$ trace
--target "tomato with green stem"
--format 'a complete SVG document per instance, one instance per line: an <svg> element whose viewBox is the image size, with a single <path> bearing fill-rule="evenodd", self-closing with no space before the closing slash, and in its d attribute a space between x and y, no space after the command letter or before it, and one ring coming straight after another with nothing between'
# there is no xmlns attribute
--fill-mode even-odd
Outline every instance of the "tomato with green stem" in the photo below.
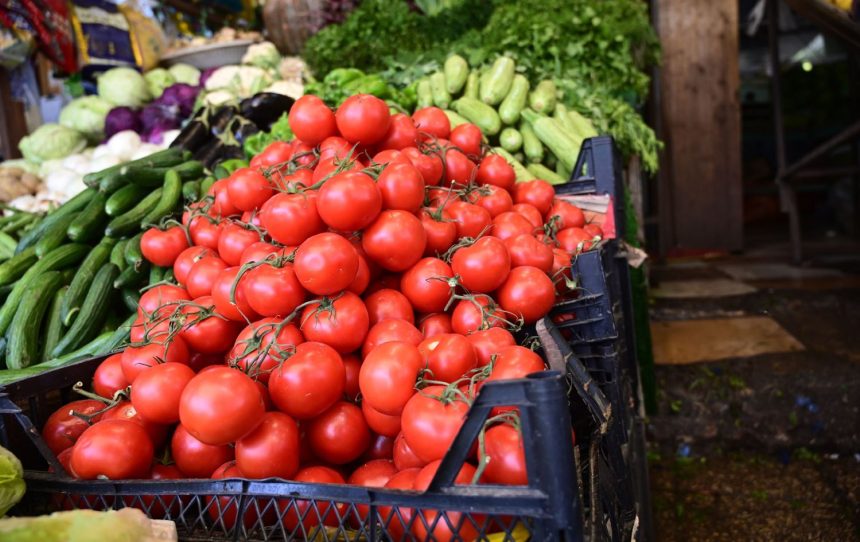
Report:
<svg viewBox="0 0 860 542"><path fill-rule="evenodd" d="M251 228L235 222L230 222L223 225L218 242L218 253L221 259L225 261L229 266L236 266L240 264L242 254L248 247L261 240L260 232Z"/></svg>
<svg viewBox="0 0 860 542"><path fill-rule="evenodd" d="M74 446L81 434L93 423L97 423L101 418L100 412L105 408L105 403L92 399L82 399L65 404L52 413L46 421L41 433L43 439L49 448L54 454L58 454L64 450ZM80 414L86 416L93 416L88 421L73 414Z"/></svg>
<svg viewBox="0 0 860 542"><path fill-rule="evenodd" d="M454 272L449 264L442 259L431 257L426 257L420 260L401 276L400 289L407 300L417 311L430 313L442 312L445 308L453 290L452 281Z"/></svg>
<svg viewBox="0 0 860 542"><path fill-rule="evenodd" d="M470 245L461 247L454 252L451 261L451 268L462 286L472 293L489 293L500 287L505 281L511 269L510 255L502 240L495 237L482 237Z"/></svg>
<svg viewBox="0 0 860 542"><path fill-rule="evenodd" d="M239 333L226 358L227 364L244 372L254 379L265 384L269 381L270 374L278 365L282 361L295 351L295 347L304 342L304 337L295 325L276 318L269 317L258 320L248 325Z"/></svg>
<svg viewBox="0 0 860 542"><path fill-rule="evenodd" d="M209 296L202 296L184 305L180 308L182 325L179 335L193 351L206 354L222 354L230 349L241 329L241 323L226 319L217 312L213 298Z"/></svg>
<svg viewBox="0 0 860 542"><path fill-rule="evenodd" d="M179 421L179 405L181 394L188 383L194 378L195 374L193 370L185 364L177 363L161 363L142 373L137 377L131 390L130 400L132 404L143 419L158 424L171 424Z"/></svg>
<svg viewBox="0 0 860 542"><path fill-rule="evenodd" d="M411 323L405 320L395 319L389 319L378 323L369 330L362 346L362 356L366 357L372 350L381 345L389 342L400 341L415 345L417 346L423 339L421 332Z"/></svg>
<svg viewBox="0 0 860 542"><path fill-rule="evenodd" d="M402 149L402 152L409 161L420 171L426 186L436 186L440 184L442 178L444 167L444 163L441 156L437 153L432 153L426 154L416 147L413 146Z"/></svg>
<svg viewBox="0 0 860 542"><path fill-rule="evenodd" d="M307 293L295 273L294 265L279 258L270 262L266 262L250 269L245 275L244 290L251 308L262 317L288 316L306 299Z"/></svg>
<svg viewBox="0 0 860 542"><path fill-rule="evenodd" d="M154 265L162 267L168 267L173 266L180 254L189 247L188 240L185 230L180 226L174 226L163 229L156 227L149 228L142 236L140 242L140 249L145 259Z"/></svg>
<svg viewBox="0 0 860 542"><path fill-rule="evenodd" d="M321 414L338 401L343 395L346 375L341 357L335 350L324 344L316 342L306 342L295 346L295 353L272 370L268 382L268 388L272 401L279 410L299 420L311 419Z"/></svg>
<svg viewBox="0 0 860 542"><path fill-rule="evenodd" d="M450 214L443 208L426 208L421 211L420 216L421 224L424 229L426 238L426 246L424 252L424 256L435 256L443 254L449 250L456 240L458 236L457 225Z"/></svg>
<svg viewBox="0 0 860 542"><path fill-rule="evenodd" d="M457 232L457 237L461 237L477 238L482 235L488 234L493 220L489 212L485 208L463 201L452 201L446 207L446 211L456 224Z"/></svg>
<svg viewBox="0 0 860 542"><path fill-rule="evenodd" d="M506 327L509 323L504 313L491 297L480 294L464 298L458 299L451 316L452 326L455 333L466 335L476 331L497 327Z"/></svg>
<svg viewBox="0 0 860 542"><path fill-rule="evenodd" d="M224 269L218 276L213 284L211 293L217 312L228 319L241 322L253 321L259 317L250 305L247 294L244 287L247 277L238 275L242 267L235 266Z"/></svg>
<svg viewBox="0 0 860 542"><path fill-rule="evenodd" d="M392 271L399 272L404 271L416 263L423 255L426 244L426 234L421 221L409 212L398 210L386 210L379 214L378 218L365 230L362 239L362 246L369 258L383 268Z"/></svg>
<svg viewBox="0 0 860 542"><path fill-rule="evenodd" d="M169 362L187 364L190 356L188 348L184 340L178 336L170 338L152 339L149 343L138 346L129 346L123 351L121 360L122 372L128 382L132 385L141 372L145 371L160 363Z"/></svg>
<svg viewBox="0 0 860 542"><path fill-rule="evenodd" d="M300 329L307 340L319 342L329 345L341 354L352 352L359 348L368 332L369 327L369 317L367 309L363 301L356 295L350 292L344 292L339 296L332 298L325 297L306 304L302 311L299 322Z"/></svg>
<svg viewBox="0 0 860 542"><path fill-rule="evenodd" d="M297 249L294 262L294 270L297 278L303 287L310 292L317 295L328 295L340 292L347 288L354 280L358 271L359 261L357 252L347 239L335 233L320 233L305 240Z"/></svg>
<svg viewBox="0 0 860 542"><path fill-rule="evenodd" d="M123 390L128 387L129 383L122 372L122 354L118 353L108 357L100 363L93 374L92 383L93 391L98 395L107 398L112 398L117 391Z"/></svg>

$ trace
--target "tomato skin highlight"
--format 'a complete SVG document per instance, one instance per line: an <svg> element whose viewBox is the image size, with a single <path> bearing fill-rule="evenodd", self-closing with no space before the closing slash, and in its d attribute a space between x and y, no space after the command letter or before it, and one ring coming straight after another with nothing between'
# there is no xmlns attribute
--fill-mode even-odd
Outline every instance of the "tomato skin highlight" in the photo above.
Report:
<svg viewBox="0 0 860 542"><path fill-rule="evenodd" d="M327 180L320 189L317 198L317 208L321 218L330 228L341 231L352 231L361 230L374 221L382 209L383 201L383 196L373 179L364 173L355 171L349 171L337 174Z"/></svg>
<svg viewBox="0 0 860 542"><path fill-rule="evenodd" d="M113 480L146 478L149 474L154 450L152 442L143 427L133 422L117 419L101 421L87 428L79 437L72 450L70 461L70 467L77 477L83 479L94 479L102 475Z"/></svg>
<svg viewBox="0 0 860 542"><path fill-rule="evenodd" d="M379 216L364 232L362 240L362 246L369 258L385 269L397 272L405 271L413 265L422 257L426 244L426 234L420 220L410 213L398 210L389 210L381 212Z"/></svg>
<svg viewBox="0 0 860 542"><path fill-rule="evenodd" d="M369 322L369 314L363 301L356 295L350 292L345 292L335 299L325 298L321 301L308 304L302 311L300 319L300 329L307 340L323 343L333 348L340 354L345 354L354 351L360 347L368 334Z"/></svg>
<svg viewBox="0 0 860 542"><path fill-rule="evenodd" d="M441 459L450 447L463 424L465 416L469 409L469 404L461 400L456 399L445 402L436 398L442 395L445 390L444 386L429 386L411 397L402 410L401 421L404 439L417 456L426 461L433 461Z"/></svg>
<svg viewBox="0 0 860 542"><path fill-rule="evenodd" d="M179 421L179 402L182 391L195 375L194 371L186 365L179 363L163 363L155 366L139 375L132 388L130 400L137 411L147 421L160 424L171 424Z"/></svg>
<svg viewBox="0 0 860 542"><path fill-rule="evenodd" d="M315 455L330 464L341 465L349 463L360 457L370 444L371 437L370 432L361 410L353 404L341 401L333 405L322 414L309 421L306 425L307 434L311 448Z"/></svg>
<svg viewBox="0 0 860 542"><path fill-rule="evenodd" d="M311 293L318 295L328 295L337 293L344 290L353 282L358 272L359 262L357 253L353 246L342 236L332 233L320 233L309 238L300 245L295 255L294 268L295 274L302 286Z"/></svg>
<svg viewBox="0 0 860 542"><path fill-rule="evenodd" d="M162 231L157 228L151 228L146 231L141 238L140 243L141 252L148 261L156 266L167 267L173 266L177 258L182 252L188 248L188 241L184 229L179 226L174 226Z"/></svg>
<svg viewBox="0 0 860 542"><path fill-rule="evenodd" d="M454 272L449 264L440 259L431 257L421 259L402 275L400 285L402 293L416 310L429 313L442 312L445 308L452 293L451 288L445 280L453 278Z"/></svg>
<svg viewBox="0 0 860 542"><path fill-rule="evenodd" d="M321 99L316 96L308 94L297 99L289 111L289 122L291 130L301 140L311 146L316 146L328 137L337 134L337 128L335 115Z"/></svg>
<svg viewBox="0 0 860 542"><path fill-rule="evenodd" d="M272 477L288 479L298 471L299 465L299 431L297 423L289 415L279 412L266 412L258 426L251 432L236 442L235 450L237 467L245 477L260 479Z"/></svg>
<svg viewBox="0 0 860 542"><path fill-rule="evenodd" d="M359 375L359 384L364 401L378 412L391 416L399 416L406 404L415 393L415 383L422 364L421 355L416 346L403 342L395 341L380 345L370 352L362 364Z"/></svg>
<svg viewBox="0 0 860 542"><path fill-rule="evenodd" d="M391 116L387 105L383 100L368 94L356 94L346 99L338 108L335 114L337 127L342 136L349 142L364 145L372 145L381 141L385 138L391 123Z"/></svg>
<svg viewBox="0 0 860 542"><path fill-rule="evenodd" d="M93 375L92 383L93 391L100 396L107 398L112 398L114 394L118 391L126 388L129 384L122 371L121 354L113 354L100 363Z"/></svg>
<svg viewBox="0 0 860 542"><path fill-rule="evenodd" d="M81 418L71 415L72 411L79 414L90 415L103 409L105 405L99 401L91 399L84 399L71 402L62 406L52 413L46 421L41 433L42 437L51 451L57 454L72 447L81 435L90 425ZM98 422L102 416L96 416L92 422Z"/></svg>
<svg viewBox="0 0 860 542"><path fill-rule="evenodd" d="M272 372L268 381L268 388L272 401L279 410L298 420L310 419L320 415L342 398L344 390L346 374L340 355L333 349L325 344L314 342L307 342L296 346L295 354L279 365Z"/></svg>

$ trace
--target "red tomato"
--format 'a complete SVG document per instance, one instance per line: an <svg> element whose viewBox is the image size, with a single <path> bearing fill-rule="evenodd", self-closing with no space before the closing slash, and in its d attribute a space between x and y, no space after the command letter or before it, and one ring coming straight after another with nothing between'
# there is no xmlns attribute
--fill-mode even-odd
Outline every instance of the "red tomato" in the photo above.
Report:
<svg viewBox="0 0 860 542"><path fill-rule="evenodd" d="M166 267L172 266L180 254L189 247L185 229L177 225L164 230L154 227L147 230L142 236L140 240L140 248L143 255L149 262L157 266Z"/></svg>
<svg viewBox="0 0 860 542"><path fill-rule="evenodd" d="M173 264L174 276L179 283L185 285L187 276L192 266L205 257L214 257L218 255L209 248L197 246L192 246L182 251L177 257Z"/></svg>
<svg viewBox="0 0 860 542"><path fill-rule="evenodd" d="M266 169L272 166L285 163L291 159L293 154L293 146L291 142L281 141L274 141L267 146L262 152L254 157L251 161L251 167L257 169Z"/></svg>
<svg viewBox="0 0 860 542"><path fill-rule="evenodd" d="M510 256L505 245L500 239L493 237L482 237L473 244L459 249L455 251L451 260L451 267L453 271L460 279L460 284L471 292L476 293L489 293L496 289L504 283L511 269Z"/></svg>
<svg viewBox="0 0 860 542"><path fill-rule="evenodd" d="M543 180L537 179L515 184L512 190L515 203L528 203L533 205L544 215L549 212L555 197L555 192L551 184Z"/></svg>
<svg viewBox="0 0 860 542"><path fill-rule="evenodd" d="M452 129L450 133L450 142L468 156L477 157L481 156L482 138L482 132L477 126L471 123L464 123Z"/></svg>
<svg viewBox="0 0 860 542"><path fill-rule="evenodd" d="M237 266L227 268L220 273L213 284L211 295L218 313L231 320L243 322L254 320L259 317L250 305L244 287L247 277L237 277L241 268Z"/></svg>
<svg viewBox="0 0 860 542"><path fill-rule="evenodd" d="M423 255L426 244L426 235L421 221L412 214L405 211L395 210L382 211L376 220L364 232L362 240L362 246L369 258L385 269L397 272L404 271L416 263Z"/></svg>
<svg viewBox="0 0 860 542"><path fill-rule="evenodd" d="M451 319L450 315L443 313L435 313L424 316L420 321L419 328L425 339L428 339L443 334L452 332Z"/></svg>
<svg viewBox="0 0 860 542"><path fill-rule="evenodd" d="M181 471L189 478L209 478L216 469L225 462L232 461L234 457L233 447L229 445L212 446L198 440L189 433L183 425L179 424L174 432L171 443L171 455Z"/></svg>
<svg viewBox="0 0 860 542"><path fill-rule="evenodd" d="M325 139L319 146L320 161L345 161L352 158L355 158L353 149L354 145L342 137L336 136L332 136Z"/></svg>
<svg viewBox="0 0 860 542"><path fill-rule="evenodd" d="M321 233L309 238L299 246L295 256L294 267L296 276L304 288L310 292L319 295L327 295L339 292L347 288L355 278L358 271L359 261L357 252L345 238L335 233Z"/></svg>
<svg viewBox="0 0 860 542"><path fill-rule="evenodd" d="M214 301L211 296L203 296L194 300L193 304L184 305L181 310L184 316L180 336L194 352L208 354L222 354L231 348L241 328L241 323L225 319L216 311Z"/></svg>
<svg viewBox="0 0 860 542"><path fill-rule="evenodd" d="M195 375L194 371L186 365L179 363L161 363L142 373L135 379L130 398L132 404L141 417L150 422L161 424L170 424L179 421L179 403L181 394L185 387Z"/></svg>
<svg viewBox="0 0 860 542"><path fill-rule="evenodd" d="M295 101L289 112L289 122L291 130L301 140L311 146L316 146L328 137L336 134L337 130L335 115L321 99L313 95L304 95Z"/></svg>
<svg viewBox="0 0 860 542"><path fill-rule="evenodd" d="M453 382L464 376L478 365L478 359L474 348L467 338L460 334L450 333L426 339L419 344L418 349L422 355L425 366L431 372L433 380L444 382Z"/></svg>
<svg viewBox="0 0 860 542"><path fill-rule="evenodd" d="M117 391L125 389L129 384L122 371L122 363L121 365L122 354L118 353L110 356L100 363L93 374L92 383L93 391L100 396L108 398L112 398Z"/></svg>
<svg viewBox="0 0 860 542"><path fill-rule="evenodd" d="M493 185L511 192L514 188L516 179L516 175L512 166L507 162L505 158L497 154L487 154L481 161L478 167L476 178L476 182L480 185Z"/></svg>
<svg viewBox="0 0 860 542"><path fill-rule="evenodd" d="M434 540L438 542L449 542L453 540L472 540L477 538L479 529L483 530L486 520L484 516L476 514L466 518L462 517L462 513L458 512L431 510L422 510L423 521L419 517L412 522L412 534L419 540ZM440 465L441 461L436 461L426 465L418 474L414 482L414 489L420 491L427 490ZM477 470L471 465L466 462L461 468L455 480L455 484L462 485L471 484ZM450 526L454 526L454 533Z"/></svg>
<svg viewBox="0 0 860 542"><path fill-rule="evenodd" d="M274 191L268 179L257 170L249 168L240 168L233 172L227 179L226 189L232 204L241 211L252 211L259 208L273 195Z"/></svg>
<svg viewBox="0 0 860 542"><path fill-rule="evenodd" d="M475 178L477 167L468 157L456 148L450 147L444 150L445 170L443 184L447 184L454 182L464 185L468 184Z"/></svg>
<svg viewBox="0 0 860 542"><path fill-rule="evenodd" d="M220 257L230 266L240 265L241 260L241 256L245 249L261 240L259 232L236 223L226 223L222 228L218 243L218 252Z"/></svg>
<svg viewBox="0 0 860 542"><path fill-rule="evenodd" d="M337 127L341 134L347 141L367 146L375 144L385 139L391 122L391 118L387 104L382 100L374 96L366 94L358 94L348 97L338 108L336 114Z"/></svg>
<svg viewBox="0 0 860 542"><path fill-rule="evenodd" d="M505 240L505 245L510 255L512 268L523 266L531 266L536 267L547 273L551 273L553 264L553 249L548 245L537 240L533 235L527 234L521 234Z"/></svg>
<svg viewBox="0 0 860 542"><path fill-rule="evenodd" d="M141 346L128 346L122 354L121 362L123 374L128 382L132 385L140 373L153 367L159 363L170 362L187 364L189 357L188 347L181 337L175 336L169 342L161 341L154 341Z"/></svg>
<svg viewBox="0 0 860 542"><path fill-rule="evenodd" d="M463 201L454 201L447 205L446 210L457 225L457 237L465 237L476 238L483 234L489 233L492 220L490 213L482 207Z"/></svg>
<svg viewBox="0 0 860 542"><path fill-rule="evenodd" d="M217 279L224 270L227 269L227 263L215 255L210 257L204 257L192 265L186 276L185 284L188 290L188 294L197 298L204 296L209 296Z"/></svg>
<svg viewBox="0 0 860 542"><path fill-rule="evenodd" d="M358 380L361 362L358 356L354 354L348 354L341 357L345 371L345 376L344 393L347 399L351 401L356 401L360 391Z"/></svg>
<svg viewBox="0 0 860 542"><path fill-rule="evenodd" d="M395 319L405 320L414 324L414 312L412 306L406 296L399 291L391 289L381 289L371 294L365 298L365 303L369 316L369 324L372 326L381 321Z"/></svg>
<svg viewBox="0 0 860 542"><path fill-rule="evenodd" d="M535 229L529 220L520 213L512 212L503 212L494 218L491 233L494 236L504 241L522 234L531 234Z"/></svg>
<svg viewBox="0 0 860 542"><path fill-rule="evenodd" d="M446 389L444 386L429 386L411 397L404 407L401 416L401 421L404 438L416 455L426 461L441 459L449 449L464 421L470 405L458 397L442 399Z"/></svg>
<svg viewBox="0 0 860 542"><path fill-rule="evenodd" d="M410 163L394 163L387 165L377 179L377 185L382 196L382 209L401 210L416 214L420 209L424 200L425 185L421 172Z"/></svg>
<svg viewBox="0 0 860 542"><path fill-rule="evenodd" d="M484 366L490 363L493 355L499 353L504 347L516 345L516 341L510 332L500 327L493 327L489 329L476 331L468 335L467 338L475 349L477 356L479 366Z"/></svg>
<svg viewBox="0 0 860 542"><path fill-rule="evenodd" d="M505 347L498 351L492 370L491 374L486 381L515 379L525 377L529 374L543 371L545 367L544 361L536 353L529 349L518 345L514 345Z"/></svg>
<svg viewBox="0 0 860 542"><path fill-rule="evenodd" d="M349 171L336 174L327 180L320 189L317 199L317 208L321 218L330 228L341 231L354 231L363 229L375 220L382 208L383 200L381 192L371 177L364 173L355 171Z"/></svg>
<svg viewBox="0 0 860 542"><path fill-rule="evenodd" d="M590 250L593 246L593 237L586 232L583 228L575 227L571 227L562 230L557 233L556 238L561 248L569 252L576 253Z"/></svg>
<svg viewBox="0 0 860 542"><path fill-rule="evenodd" d="M224 178L215 182L210 189L208 194L214 196L214 202L210 209L210 213L216 217L227 217L241 213L241 210L236 207L231 200L227 189L228 185L228 179Z"/></svg>
<svg viewBox="0 0 860 542"><path fill-rule="evenodd" d="M216 525L222 526L225 530L230 531L235 527L238 517L238 503L239 497L233 496L227 496L217 497L217 502L215 502L216 497L207 496L205 500L209 516ZM270 508L266 510L266 502L256 499L246 503L247 507L242 517L242 524L246 530L250 530L257 524L265 525L274 523L274 511ZM211 479L218 479L241 478L242 474L236 465L235 461L230 461L217 468L212 474ZM260 511L267 510L261 517Z"/></svg>
<svg viewBox="0 0 860 542"><path fill-rule="evenodd" d="M153 445L154 449L160 449L166 440L168 427L164 425L154 423L143 419L137 412L133 405L128 401L120 401L118 404L103 414L102 420L123 420L135 423L142 427L149 437Z"/></svg>
<svg viewBox="0 0 860 542"><path fill-rule="evenodd" d="M404 534L408 531L413 512L412 508L400 507L381 506L378 508L380 521L384 524L392 540L404 540ZM416 467L400 470L390 478L384 487L388 489L412 490L414 485L414 481L421 469Z"/></svg>
<svg viewBox="0 0 860 542"><path fill-rule="evenodd" d="M589 235L593 237L603 238L604 233L601 227L592 223L583 225L583 230Z"/></svg>
<svg viewBox="0 0 860 542"><path fill-rule="evenodd" d="M397 470L392 461L387 459L377 459L365 463L356 469L349 477L348 484L367 487L384 487L388 482L397 472ZM369 506L360 504L356 506L359 518L351 518L353 525L357 527L366 522L369 514Z"/></svg>
<svg viewBox="0 0 860 542"><path fill-rule="evenodd" d="M482 295L476 295L473 300L462 300L457 303L451 316L453 332L467 335L474 331L496 327L505 327L506 323L503 314L490 296Z"/></svg>
<svg viewBox="0 0 860 542"><path fill-rule="evenodd" d="M127 497L123 498L123 502L128 506L137 508L143 511L152 519L162 519L169 514L170 516L175 517L179 514L182 504L182 498L172 495L163 495L157 498L153 495L142 495L139 500L132 497ZM155 480L179 480L187 477L174 465L164 465L160 463L155 463L152 467L148 479Z"/></svg>
<svg viewBox="0 0 860 542"><path fill-rule="evenodd" d="M533 228L540 228L543 224L543 218L540 212L535 206L527 203L517 203L513 205L511 210L523 216L532 224Z"/></svg>
<svg viewBox="0 0 860 542"><path fill-rule="evenodd" d="M555 216L555 226L558 231L571 227L577 227L582 228L585 224L585 218L583 212L576 206L564 200L556 198L547 214L547 218L546 222L550 222Z"/></svg>
<svg viewBox="0 0 860 542"><path fill-rule="evenodd" d="M499 424L488 429L485 434L485 448L488 461L484 475L489 482L506 485L528 485L528 475L526 467L524 447L520 431L509 424Z"/></svg>
<svg viewBox="0 0 860 542"><path fill-rule="evenodd" d="M312 450L317 457L330 464L341 465L349 463L360 457L370 444L371 434L360 408L350 403L341 401L336 403L323 413L309 421L305 426L308 440Z"/></svg>
<svg viewBox="0 0 860 542"><path fill-rule="evenodd" d="M280 318L264 318L246 326L238 335L232 348L227 356L228 365L238 368L256 380L266 384L269 380L270 374L282 359L294 351L295 347L305 341L302 334L293 323L284 323Z"/></svg>
<svg viewBox="0 0 860 542"><path fill-rule="evenodd" d="M153 445L145 430L139 424L117 419L101 421L87 428L79 437L72 450L70 461L70 467L77 477L83 479L94 479L101 476L114 480L147 478L153 458Z"/></svg>
<svg viewBox="0 0 860 542"><path fill-rule="evenodd" d="M426 186L435 186L439 184L443 175L444 164L440 155L436 153L425 154L415 147L407 147L401 151L409 160L421 173Z"/></svg>
<svg viewBox="0 0 860 542"><path fill-rule="evenodd" d="M389 319L378 323L372 327L368 333L362 347L362 356L365 357L376 347L389 342L398 341L406 342L417 346L424 339L420 332L413 324L405 320Z"/></svg>
<svg viewBox="0 0 860 542"><path fill-rule="evenodd" d="M386 150L383 150L374 155L371 161L372 164L384 165L398 163L403 163L412 164L405 155L398 150L390 149Z"/></svg>
<svg viewBox="0 0 860 542"><path fill-rule="evenodd" d="M412 118L407 115L400 113L391 116L391 122L385 137L379 144L379 148L384 149L389 149L400 150L411 146L415 146L418 138L418 130ZM379 162L375 157L374 161Z"/></svg>
<svg viewBox="0 0 860 542"><path fill-rule="evenodd" d="M278 409L297 419L303 420L313 418L321 414L338 401L343 395L346 374L340 355L329 346L315 342L306 342L296 346L295 353L272 371L268 384L269 392L273 402Z"/></svg>
<svg viewBox="0 0 860 542"><path fill-rule="evenodd" d="M502 213L511 211L513 204L512 198L506 190L493 185L487 185L469 194L469 201L482 207L489 211L491 217L495 217Z"/></svg>
<svg viewBox="0 0 860 542"><path fill-rule="evenodd" d="M93 423L98 422L101 418L100 414L93 415L104 409L106 405L98 400L85 399L71 402L62 406L50 415L42 430L42 437L51 451L57 454L73 446L84 431ZM79 417L73 415L73 413L85 416L93 416L89 422Z"/></svg>
<svg viewBox="0 0 860 542"><path fill-rule="evenodd" d="M265 317L274 316L286 317L291 313L306 299L307 293L299 281L297 277L292 263L285 263L281 265L265 263L248 271L244 283L244 290L250 307L258 314Z"/></svg>
<svg viewBox="0 0 860 542"><path fill-rule="evenodd" d="M321 524L329 526L337 526L344 514L345 504L319 500L311 501L300 499L287 498L278 500L278 508L283 517L284 526L288 531L311 532ZM342 475L333 469L323 466L311 466L300 470L294 477L294 481L317 484L346 484Z"/></svg>
<svg viewBox="0 0 860 542"><path fill-rule="evenodd" d="M340 296L334 299L324 298L320 301L309 304L302 311L300 323L300 328L307 340L321 342L330 346L340 353L348 353L356 350L363 342L368 332L369 324L369 317L367 309L361 299L356 295L350 292L345 292Z"/></svg>
<svg viewBox="0 0 860 542"><path fill-rule="evenodd" d="M192 299L184 288L167 284L163 284L150 289L141 295L138 305L138 313L142 315L156 317L172 313L180 301L188 301Z"/></svg>
<svg viewBox="0 0 860 542"><path fill-rule="evenodd" d="M523 318L526 323L533 323L547 314L555 303L555 286L544 270L529 266L521 266L513 269L505 282L496 294L500 305L503 309Z"/></svg>
<svg viewBox="0 0 860 542"><path fill-rule="evenodd" d="M369 353L362 364L359 375L359 383L364 402L380 413L395 416L399 415L405 405L415 393L415 382L422 365L422 359L417 347L407 343L396 341L382 344Z"/></svg>
<svg viewBox="0 0 860 542"><path fill-rule="evenodd" d="M358 270L354 279L347 289L349 291L357 295L363 294L367 289L371 279L371 270L366 258L363 254L363 250L358 250L357 248L359 263Z"/></svg>
<svg viewBox="0 0 860 542"><path fill-rule="evenodd" d="M312 180L313 176L313 172L309 166L297 169L290 174L286 174L286 172L281 170L270 173L270 178L274 183L276 187L283 191L291 192L306 188L314 184ZM315 160L312 147L308 152L308 157Z"/></svg>
<svg viewBox="0 0 860 542"><path fill-rule="evenodd" d="M204 443L217 446L234 442L252 431L259 423L265 411L265 406L260 392L252 379L240 371L227 367L214 367L195 376L185 388L181 396L179 413L181 422L192 436Z"/></svg>
<svg viewBox="0 0 860 542"><path fill-rule="evenodd" d="M399 433L401 428L400 423L400 416L393 416L382 413L376 410L364 400L361 405L361 410L368 425L374 432L385 436L394 437Z"/></svg>
<svg viewBox="0 0 860 542"><path fill-rule="evenodd" d="M195 372L199 372L205 368L214 365L221 365L224 361L223 355L219 354L212 354L195 353L191 354L187 365L192 368Z"/></svg>
<svg viewBox="0 0 860 542"><path fill-rule="evenodd" d="M130 331L130 338L133 345L140 343L148 342L152 339L156 339L163 340L168 334L170 330L170 322L169 315L165 315L154 318L145 317L138 314L131 326Z"/></svg>
<svg viewBox="0 0 860 542"><path fill-rule="evenodd" d="M237 441L235 447L236 465L243 475L249 478L261 479L270 477L288 479L298 471L299 465L299 429L297 423L289 416L280 412L266 412L258 426L252 431Z"/></svg>
<svg viewBox="0 0 860 542"><path fill-rule="evenodd" d="M427 107L417 110L413 113L412 118L419 133L422 140L437 138L448 138L451 132L451 128L450 121L444 111L437 107Z"/></svg>
<svg viewBox="0 0 860 542"><path fill-rule="evenodd" d="M406 442L401 431L394 440L392 455L395 465L399 471L420 468L428 463L421 459L414 453Z"/></svg>
<svg viewBox="0 0 860 542"><path fill-rule="evenodd" d="M279 193L274 195L263 205L260 215L261 222L272 239L282 244L290 246L299 245L308 238L325 230L325 224L320 217L317 207L315 194L304 192L306 193Z"/></svg>
<svg viewBox="0 0 860 542"><path fill-rule="evenodd" d="M426 256L433 256L444 254L454 243L458 236L457 225L446 210L429 208L422 211L420 215L422 225L425 231L427 241L424 254Z"/></svg>
<svg viewBox="0 0 860 542"><path fill-rule="evenodd" d="M391 460L394 442L394 438L376 434L372 436L370 445L361 460L368 461L379 459Z"/></svg>
<svg viewBox="0 0 860 542"><path fill-rule="evenodd" d="M197 216L191 220L188 230L193 244L198 246L202 246L213 250L217 250L222 227L221 223L218 219L207 216Z"/></svg>
<svg viewBox="0 0 860 542"><path fill-rule="evenodd" d="M401 291L412 307L421 312L443 312L452 293L452 288L447 281L453 277L454 273L450 266L442 260L437 258L423 258L403 274L400 285Z"/></svg>
<svg viewBox="0 0 860 542"><path fill-rule="evenodd" d="M260 241L254 243L246 248L241 255L239 265L243 265L252 262L259 262L265 260L271 256L285 256L291 253L296 247L279 247L264 241Z"/></svg>

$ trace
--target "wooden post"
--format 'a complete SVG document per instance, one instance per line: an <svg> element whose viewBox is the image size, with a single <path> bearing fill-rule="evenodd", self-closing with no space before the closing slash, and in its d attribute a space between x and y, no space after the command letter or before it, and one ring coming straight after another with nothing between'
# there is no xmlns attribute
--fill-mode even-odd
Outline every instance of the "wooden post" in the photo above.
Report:
<svg viewBox="0 0 860 542"><path fill-rule="evenodd" d="M10 75L7 69L0 67L0 156L6 159L19 158L18 144L21 138L27 135L27 124L23 104L12 99Z"/></svg>
<svg viewBox="0 0 860 542"><path fill-rule="evenodd" d="M666 144L659 188L661 206L671 205L671 210L661 209L660 235L662 248L735 251L742 249L743 233L739 88L738 5L737 0L656 0L658 30L663 48L663 62L660 72L660 111L662 131L660 136Z"/></svg>

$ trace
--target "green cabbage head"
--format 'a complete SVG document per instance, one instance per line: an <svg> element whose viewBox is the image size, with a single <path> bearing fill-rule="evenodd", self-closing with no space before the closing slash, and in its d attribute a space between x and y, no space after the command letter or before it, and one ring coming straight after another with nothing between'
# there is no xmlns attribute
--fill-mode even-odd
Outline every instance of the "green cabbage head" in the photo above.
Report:
<svg viewBox="0 0 860 542"><path fill-rule="evenodd" d="M104 137L105 120L108 113L113 107L111 103L97 96L84 96L73 100L62 109L59 116L59 124L74 129L84 134L87 139L94 142L99 141Z"/></svg>
<svg viewBox="0 0 860 542"><path fill-rule="evenodd" d="M99 96L115 105L131 107L140 107L151 99L146 80L139 72L131 68L123 67L117 67L109 70L98 76L97 85Z"/></svg>
<svg viewBox="0 0 860 542"><path fill-rule="evenodd" d="M39 164L46 160L62 158L81 151L86 147L86 139L83 134L71 128L58 124L49 123L41 126L20 141L19 148L24 158L31 162Z"/></svg>

